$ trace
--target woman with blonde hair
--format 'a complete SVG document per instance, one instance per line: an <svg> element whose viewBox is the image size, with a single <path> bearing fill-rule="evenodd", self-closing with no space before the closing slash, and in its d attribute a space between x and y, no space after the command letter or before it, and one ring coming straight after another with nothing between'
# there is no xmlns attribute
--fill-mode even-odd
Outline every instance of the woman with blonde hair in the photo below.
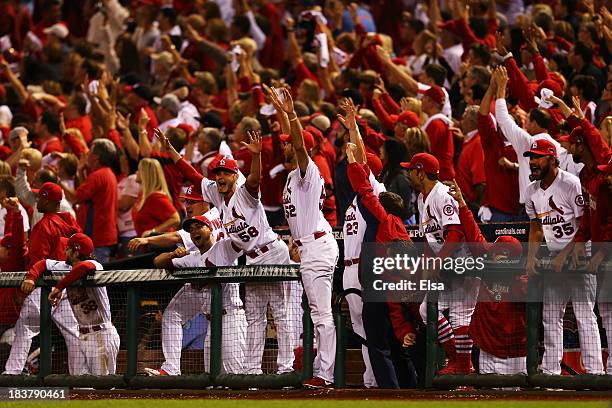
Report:
<svg viewBox="0 0 612 408"><path fill-rule="evenodd" d="M321 103L320 88L316 81L309 79L304 79L301 83L298 89L298 93L297 100L303 102L308 107L310 115L311 114L318 110Z"/></svg>
<svg viewBox="0 0 612 408"><path fill-rule="evenodd" d="M11 166L5 161L4 160L0 160L0 176L5 176L3 175L11 176L12 174Z"/></svg>
<svg viewBox="0 0 612 408"><path fill-rule="evenodd" d="M173 205L167 184L161 165L156 159L146 158L140 161L138 168L136 181L141 184L141 192L136 201L132 209L132 217L135 231L138 237L145 237L162 232L171 231L178 226L180 222L180 218L176 209Z"/></svg>
<svg viewBox="0 0 612 408"><path fill-rule="evenodd" d="M426 133L421 128L417 127L407 128L404 134L402 141L405 145L408 152L408 157L411 158L418 153L430 153L430 148L431 148L429 139Z"/></svg>

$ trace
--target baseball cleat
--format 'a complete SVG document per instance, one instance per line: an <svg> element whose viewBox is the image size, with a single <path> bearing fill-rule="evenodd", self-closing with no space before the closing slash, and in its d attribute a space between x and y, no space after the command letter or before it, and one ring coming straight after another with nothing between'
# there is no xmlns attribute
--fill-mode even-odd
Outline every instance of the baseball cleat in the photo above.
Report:
<svg viewBox="0 0 612 408"><path fill-rule="evenodd" d="M315 377L311 379L304 382L303 381L303 386L304 388L313 389L329 389L334 388L334 384L319 377Z"/></svg>
<svg viewBox="0 0 612 408"><path fill-rule="evenodd" d="M145 368L144 370L146 374L147 374L150 376L168 376L169 374L164 370L160 368L160 369Z"/></svg>

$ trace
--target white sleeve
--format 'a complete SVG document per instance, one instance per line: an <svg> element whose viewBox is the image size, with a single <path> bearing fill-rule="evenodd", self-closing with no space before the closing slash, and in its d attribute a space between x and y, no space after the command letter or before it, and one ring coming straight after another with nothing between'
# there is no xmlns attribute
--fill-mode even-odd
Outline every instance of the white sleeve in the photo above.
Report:
<svg viewBox="0 0 612 408"><path fill-rule="evenodd" d="M257 197L255 197L249 192L246 183L237 187L236 191L237 199L242 203L252 208L259 206L261 192L259 188L257 192Z"/></svg>
<svg viewBox="0 0 612 408"><path fill-rule="evenodd" d="M201 267L203 266L203 260L201 254L197 251L193 251L185 256L180 258L176 258L172 259L172 263L174 267L178 269L182 268Z"/></svg>
<svg viewBox="0 0 612 408"><path fill-rule="evenodd" d="M30 230L29 216L25 208L20 204L19 205L20 210L23 220L24 233Z"/></svg>
<svg viewBox="0 0 612 408"><path fill-rule="evenodd" d="M571 187L566 190L566 199L573 211L575 218L583 217L585 202L583 193L580 182L574 178L571 178L573 182L571 183Z"/></svg>
<svg viewBox="0 0 612 408"><path fill-rule="evenodd" d="M532 196L532 191L531 186L528 186L528 187L525 192L525 209L528 216L529 220L533 220L537 218L537 213L534 202L533 203Z"/></svg>
<svg viewBox="0 0 612 408"><path fill-rule="evenodd" d="M440 196L439 200L439 204L436 206L440 212L440 224L443 226L461 224L459 217L459 211L457 202L448 194L445 193Z"/></svg>
<svg viewBox="0 0 612 408"><path fill-rule="evenodd" d="M264 47L266 39L266 35L265 34L258 25L255 18L254 13L250 10L245 14L250 23L250 33L257 46L257 49L260 50Z"/></svg>
<svg viewBox="0 0 612 408"><path fill-rule="evenodd" d="M211 180L207 178L203 178L201 185L202 195L204 200L215 205L217 207L219 207L221 203L219 193L215 181Z"/></svg>
<svg viewBox="0 0 612 408"><path fill-rule="evenodd" d="M496 120L503 134L513 147L519 156L528 149L531 143L532 139L528 132L518 126L510 116L507 108L506 99L497 99L495 103L496 113Z"/></svg>
<svg viewBox="0 0 612 408"><path fill-rule="evenodd" d="M240 254L240 252L236 252L233 245L231 239L225 239L214 244L212 248L210 249L206 255L208 262L216 266L231 266Z"/></svg>

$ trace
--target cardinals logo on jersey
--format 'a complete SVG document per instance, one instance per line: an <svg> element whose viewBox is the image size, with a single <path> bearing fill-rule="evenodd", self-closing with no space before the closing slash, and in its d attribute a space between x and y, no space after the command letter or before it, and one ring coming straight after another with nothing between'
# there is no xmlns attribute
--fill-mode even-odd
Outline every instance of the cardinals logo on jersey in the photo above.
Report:
<svg viewBox="0 0 612 408"><path fill-rule="evenodd" d="M232 216L237 219L242 219L240 220L246 221L246 217L245 219L244 215L239 214L236 210L234 206L232 209Z"/></svg>
<svg viewBox="0 0 612 408"><path fill-rule="evenodd" d="M564 213L564 211L555 204L552 195L549 199L549 205L552 210L556 211L560 214L563 215Z"/></svg>

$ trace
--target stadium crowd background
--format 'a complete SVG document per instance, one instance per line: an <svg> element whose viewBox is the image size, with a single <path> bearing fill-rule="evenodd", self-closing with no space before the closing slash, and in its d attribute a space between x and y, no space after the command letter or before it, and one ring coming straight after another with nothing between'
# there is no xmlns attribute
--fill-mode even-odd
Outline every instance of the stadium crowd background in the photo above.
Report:
<svg viewBox="0 0 612 408"><path fill-rule="evenodd" d="M591 207L591 223L578 232L583 240L606 242L611 239L611 202L612 72L609 68L612 15L602 1L453 0L418 2L410 0L348 1L200 0L71 1L47 0L21 1L1 0L0 5L0 199L1 271L27 270L35 260L51 257L46 240L27 241L29 233L46 211L36 204L41 190L52 197L58 190L40 189L44 183L56 183L63 191L59 210L74 215L62 226L82 231L92 239L95 257L101 264L141 251L159 234L180 230L182 220L203 213L201 188L178 167L171 150L179 152L201 175L214 180L213 171L225 157L232 156L246 178L251 170L250 131L262 133L261 199L270 227L287 227L282 193L291 167L286 158L278 101L273 101L263 86L290 91L296 116L305 130L303 140L325 183L322 212L331 226L342 226L355 194L349 170L350 125L344 122L351 109L348 97L357 108L356 123L364 143L370 169L387 190L403 198L403 212L396 214L408 225L420 225L418 192L407 165L418 153L429 153L437 158L440 182L455 179L476 222L529 221L527 188L533 168L522 153L543 147L524 142L543 133L554 147L560 169L581 177L585 207ZM25 293L7 288L0 293L0 327L10 328L17 322ZM410 345L415 340L403 328L394 327L397 341ZM156 128L165 134L172 148L156 137ZM457 372L469 372L469 364L464 362ZM467 333L460 332L461 341L469 343ZM601 180L596 187L587 184L593 179ZM606 257L597 258L594 270Z"/></svg>

